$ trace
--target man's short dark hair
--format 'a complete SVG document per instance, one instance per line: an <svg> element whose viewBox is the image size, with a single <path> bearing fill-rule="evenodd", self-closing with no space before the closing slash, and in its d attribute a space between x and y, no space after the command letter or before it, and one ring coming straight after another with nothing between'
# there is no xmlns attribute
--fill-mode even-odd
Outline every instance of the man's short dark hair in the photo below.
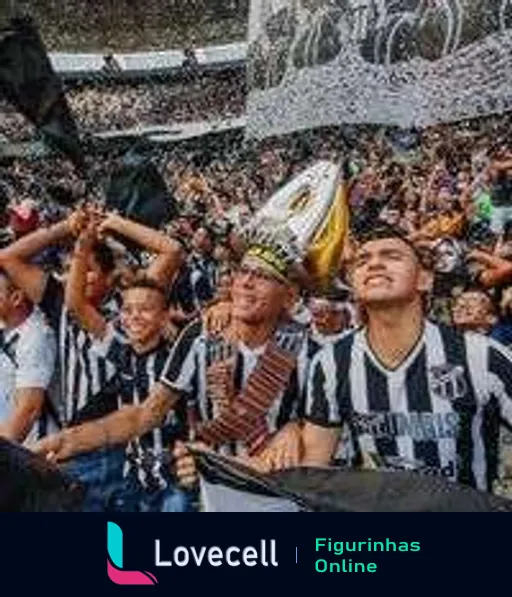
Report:
<svg viewBox="0 0 512 597"><path fill-rule="evenodd" d="M412 241L407 236L402 229L390 225L384 222L377 222L374 226L370 226L360 231L355 238L355 240L358 246L371 241L386 239L399 239L410 247L417 257L422 267L428 270L432 270L434 265L431 250L423 246L419 246Z"/></svg>
<svg viewBox="0 0 512 597"><path fill-rule="evenodd" d="M215 232L213 228L210 224L205 223L201 223L197 228L197 230L203 229L207 234L209 237L211 242L214 243L216 238Z"/></svg>
<svg viewBox="0 0 512 597"><path fill-rule="evenodd" d="M107 275L113 272L116 265L114 253L110 247L104 243L98 243L93 246L92 252L94 256L95 260L98 264L103 274Z"/></svg>
<svg viewBox="0 0 512 597"><path fill-rule="evenodd" d="M146 276L135 277L135 280L124 286L122 289L123 292L134 289L148 289L153 290L159 293L163 297L165 305L167 306L169 302L169 298L168 294L162 285L153 279Z"/></svg>

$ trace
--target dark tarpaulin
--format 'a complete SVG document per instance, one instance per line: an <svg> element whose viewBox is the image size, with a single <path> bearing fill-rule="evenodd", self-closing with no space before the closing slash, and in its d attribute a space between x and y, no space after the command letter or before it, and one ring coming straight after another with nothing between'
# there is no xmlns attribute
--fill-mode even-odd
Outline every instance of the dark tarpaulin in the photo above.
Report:
<svg viewBox="0 0 512 597"><path fill-rule="evenodd" d="M484 512L493 511L512 512L512 501L456 484L438 476L425 476L411 472L397 472L357 471L338 468L297 468L267 475L262 475L229 459L213 453L193 451L202 479L202 494L211 511L254 511L255 498L261 500L261 511L277 511L273 498L281 498L284 506L291 503L296 505L298 510L325 512ZM266 509L266 499L272 507Z"/></svg>
<svg viewBox="0 0 512 597"><path fill-rule="evenodd" d="M18 18L12 20L8 27L0 29L0 97L3 96L17 108L23 115L35 125L47 143L53 148L61 151L68 156L78 168L83 169L84 163L78 132L63 91L60 79L54 71L43 43L36 28L29 18Z"/></svg>
<svg viewBox="0 0 512 597"><path fill-rule="evenodd" d="M0 438L0 512L52 512L81 511L84 489L79 485L65 476L56 468L50 465L42 458L19 446Z"/></svg>
<svg viewBox="0 0 512 597"><path fill-rule="evenodd" d="M177 211L175 202L157 168L153 163L143 160L126 162L114 172L110 179L106 193L106 205L108 209L117 211L122 215L150 227L158 229L176 215Z"/></svg>

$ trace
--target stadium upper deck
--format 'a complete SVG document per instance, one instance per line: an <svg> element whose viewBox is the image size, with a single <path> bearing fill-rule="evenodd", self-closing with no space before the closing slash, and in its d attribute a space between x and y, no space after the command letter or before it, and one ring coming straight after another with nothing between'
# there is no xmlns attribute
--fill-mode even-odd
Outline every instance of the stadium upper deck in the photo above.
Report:
<svg viewBox="0 0 512 597"><path fill-rule="evenodd" d="M245 40L250 0L146 0L142 2L133 2L129 0L13 0L0 3L0 23L8 19L13 4L19 12L31 15L39 25L49 51L64 51L85 52L163 50L194 45L207 45Z"/></svg>

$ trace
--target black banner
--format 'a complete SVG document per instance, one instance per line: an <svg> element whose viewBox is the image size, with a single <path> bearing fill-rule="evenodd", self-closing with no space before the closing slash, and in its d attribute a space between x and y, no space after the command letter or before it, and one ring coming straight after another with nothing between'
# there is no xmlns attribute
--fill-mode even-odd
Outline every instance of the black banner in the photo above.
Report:
<svg viewBox="0 0 512 597"><path fill-rule="evenodd" d="M158 229L172 218L176 216L177 210L176 204L156 166L152 162L135 158L126 161L111 176L106 193L106 204L109 209L118 211L125 217L132 219L152 228Z"/></svg>
<svg viewBox="0 0 512 597"><path fill-rule="evenodd" d="M83 157L78 132L63 92L60 80L54 71L43 43L34 24L27 18L12 19L9 27L0 30L0 96L4 96L11 103L28 119L35 125L47 143L53 148L61 151L69 157L77 167L83 168Z"/></svg>

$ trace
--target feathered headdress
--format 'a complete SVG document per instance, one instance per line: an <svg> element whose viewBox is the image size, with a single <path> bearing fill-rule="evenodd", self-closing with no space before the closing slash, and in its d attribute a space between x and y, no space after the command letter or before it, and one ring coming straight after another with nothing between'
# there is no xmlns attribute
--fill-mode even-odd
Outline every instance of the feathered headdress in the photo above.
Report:
<svg viewBox="0 0 512 597"><path fill-rule="evenodd" d="M328 286L332 276L337 274L339 260L348 228L348 210L346 198L346 184L342 177L340 167L333 163L322 161L303 172L277 191L255 215L244 231L247 252L272 263L275 270L279 267L281 275L296 277L303 283L322 287Z"/></svg>
<svg viewBox="0 0 512 597"><path fill-rule="evenodd" d="M265 263L277 273L279 277L288 279L297 277L304 257L303 252L299 249L296 236L285 223L269 218L263 218L246 226L243 232L243 238L246 248L245 256L257 258Z"/></svg>

